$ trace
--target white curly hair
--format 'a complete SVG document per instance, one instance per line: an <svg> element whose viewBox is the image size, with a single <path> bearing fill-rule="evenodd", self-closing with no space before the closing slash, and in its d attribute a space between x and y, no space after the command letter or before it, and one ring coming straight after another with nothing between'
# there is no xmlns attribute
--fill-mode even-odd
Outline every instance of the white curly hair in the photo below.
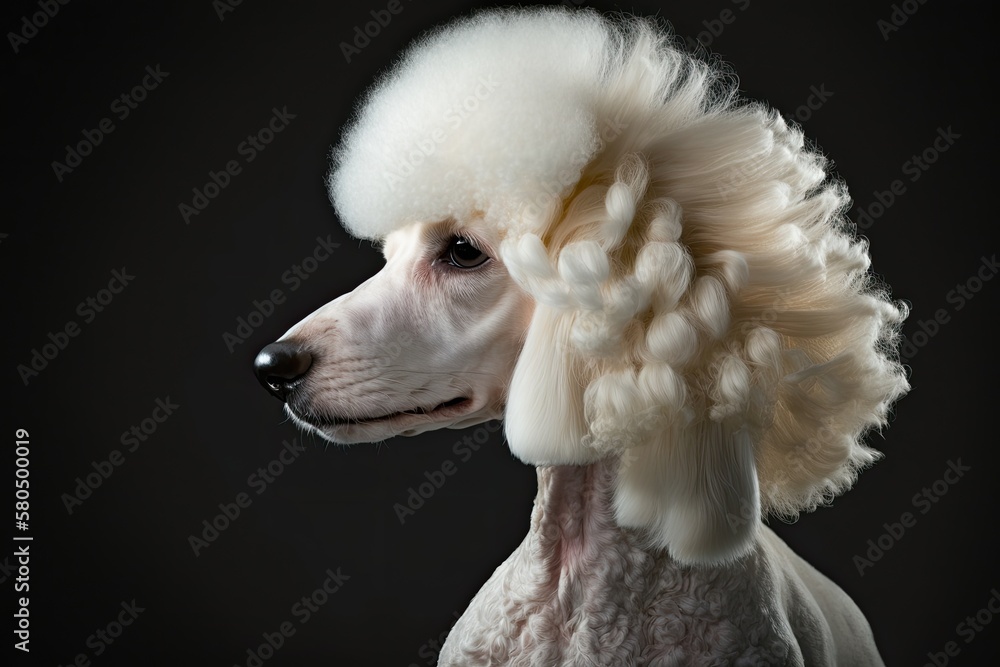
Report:
<svg viewBox="0 0 1000 667"><path fill-rule="evenodd" d="M367 95L336 152L329 180L332 200L345 226L355 235L376 240L413 221L478 220L501 232L500 258L518 285L535 299L535 309L508 391L504 425L511 450L523 461L540 466L586 463L621 456L613 503L619 525L637 528L683 563L729 562L752 549L763 514L791 515L812 509L848 488L878 453L864 444L867 431L885 425L891 404L909 388L896 351L899 327L906 313L869 269L867 245L844 215L850 201L843 183L831 176L826 159L773 109L739 97L736 80L724 67L683 53L675 39L653 20L549 8L481 13L423 37Z"/></svg>

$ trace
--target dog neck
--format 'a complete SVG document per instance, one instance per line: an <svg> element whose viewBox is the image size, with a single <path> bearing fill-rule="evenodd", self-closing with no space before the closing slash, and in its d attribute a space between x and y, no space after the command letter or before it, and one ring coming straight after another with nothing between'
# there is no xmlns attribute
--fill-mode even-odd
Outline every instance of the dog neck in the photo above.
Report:
<svg viewBox="0 0 1000 667"><path fill-rule="evenodd" d="M769 620L781 614L773 593L777 587L774 570L758 549L732 564L693 567L678 563L666 550L649 546L641 531L619 526L614 517L614 493L619 461L607 460L588 465L541 467L537 470L538 490L528 535L514 553L495 571L458 622L443 650L440 665L522 664L527 665L634 664L647 647L655 647L657 656L687 656L692 659L671 658L671 664L733 664L729 658L751 649L738 627L754 627L754 651L763 652L754 664L777 664L771 657L789 655L787 636ZM700 654L711 645L714 657L696 661L687 650Z"/></svg>
<svg viewBox="0 0 1000 667"><path fill-rule="evenodd" d="M530 539L533 545L533 556L546 564L553 581L587 577L590 565L607 559L608 549L618 551L624 546L635 548L638 541L632 532L621 528L615 521L612 502L617 463L613 458L587 465L539 467L537 471L538 489L532 518Z"/></svg>

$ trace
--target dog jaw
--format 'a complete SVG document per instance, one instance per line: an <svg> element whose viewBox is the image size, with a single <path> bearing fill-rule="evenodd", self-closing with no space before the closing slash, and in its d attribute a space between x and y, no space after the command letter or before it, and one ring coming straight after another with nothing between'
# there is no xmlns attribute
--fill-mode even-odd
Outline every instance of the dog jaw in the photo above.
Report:
<svg viewBox="0 0 1000 667"><path fill-rule="evenodd" d="M478 406L479 400L461 397L426 412L401 411L372 419L353 419L346 423L334 423L314 416L302 417L286 405L286 412L297 425L307 431L312 432L334 443L343 445L382 441L395 436L413 436L428 431L444 428L456 429L500 418L500 413L487 405Z"/></svg>

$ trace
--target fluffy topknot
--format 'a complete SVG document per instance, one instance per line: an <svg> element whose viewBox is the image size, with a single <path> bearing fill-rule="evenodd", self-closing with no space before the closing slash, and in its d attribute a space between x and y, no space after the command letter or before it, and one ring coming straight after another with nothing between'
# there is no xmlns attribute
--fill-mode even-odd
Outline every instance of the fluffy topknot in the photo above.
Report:
<svg viewBox="0 0 1000 667"><path fill-rule="evenodd" d="M517 283L534 297L537 305L509 391L505 429L514 454L537 465L580 464L615 455L621 462L614 506L620 524L645 530L651 541L687 563L723 562L751 549L762 512L792 515L827 501L853 483L858 471L878 456L862 442L865 431L884 424L891 404L909 388L896 355L898 328L906 314L871 277L866 243L854 236L844 216L850 200L842 184L828 177L825 160L774 110L738 98L732 77L676 49L668 33L651 21L552 9L487 12L439 30L415 45L369 95L340 147L331 179L332 198L349 231L374 239L413 221L482 216L505 233L500 256Z"/></svg>
<svg viewBox="0 0 1000 667"><path fill-rule="evenodd" d="M548 197L553 179L564 178L572 185L597 148L594 107L602 92L594 89L605 67L609 36L604 23L596 13L537 9L533 11L502 10L482 13L435 30L411 46L397 64L369 91L334 155L334 168L330 177L330 193L343 222L351 233L362 238L379 238L403 224L419 220L466 219L480 212L499 224L511 219L525 203Z"/></svg>

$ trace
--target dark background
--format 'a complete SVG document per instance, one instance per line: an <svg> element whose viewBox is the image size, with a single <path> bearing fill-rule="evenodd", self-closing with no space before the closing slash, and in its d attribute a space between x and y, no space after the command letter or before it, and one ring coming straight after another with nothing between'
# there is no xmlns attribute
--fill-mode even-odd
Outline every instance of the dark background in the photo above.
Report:
<svg viewBox="0 0 1000 667"><path fill-rule="evenodd" d="M15 428L30 432L31 523L31 659L5 645L18 664L69 665L82 652L94 665L247 664L247 652L287 620L298 630L266 664L430 665L434 646L495 567L516 547L527 529L535 483L533 470L512 459L499 433L465 462L451 449L464 433L448 431L345 449L300 436L250 373L254 353L322 303L354 287L382 265L377 252L342 232L323 189L328 154L357 97L407 42L432 26L485 3L402 0L403 10L347 63L340 47L387 2L316 3L245 0L221 18L211 0L181 3L68 3L15 52L5 43L6 210L0 231L0 269L5 297L2 479L13 479ZM990 665L1000 646L1000 618L970 636L957 626L984 607L1000 582L996 552L996 307L1000 281L985 282L971 300L949 299L996 251L994 114L985 97L995 82L988 10L934 0L897 9L898 30L882 33L895 8L888 2L870 2L864 10L805 3L639 1L594 3L598 8L664 16L681 36L700 39L737 69L743 90L796 118L829 156L864 210L898 178L906 190L862 231L871 241L874 268L913 309L907 325L913 390L898 406L892 427L871 439L887 456L832 506L775 528L799 553L843 587L867 614L888 665L922 665L953 640L960 652L948 664ZM234 158L243 170L187 225L177 208ZM402 525L393 508L449 458L458 471ZM288 298L231 353L221 338L276 288ZM188 541L242 491L253 501L197 558ZM60 182L51 166L107 116L116 128ZM81 329L26 387L17 370L71 320ZM249 164L236 148L283 107L296 118ZM340 247L294 292L281 276L329 235ZM63 499L115 449L125 460L70 515ZM247 479L296 437L306 448L259 496ZM180 407L132 453L119 438L167 397ZM304 625L291 607L322 584L328 568L350 577ZM9 639L15 600L13 524L0 551L5 636ZM122 121L110 106L157 65L170 74ZM136 278L87 324L76 305L98 293L123 266ZM907 510L917 519L862 575L855 560ZM903 165L949 127L960 136L915 182ZM132 599L145 611L98 655L94 639ZM912 500L957 461L971 468L932 505L916 506ZM21 32L22 17L41 11L34 2L7 3L0 27ZM3 503L14 503L12 483L3 481ZM941 308L948 322L928 325Z"/></svg>

